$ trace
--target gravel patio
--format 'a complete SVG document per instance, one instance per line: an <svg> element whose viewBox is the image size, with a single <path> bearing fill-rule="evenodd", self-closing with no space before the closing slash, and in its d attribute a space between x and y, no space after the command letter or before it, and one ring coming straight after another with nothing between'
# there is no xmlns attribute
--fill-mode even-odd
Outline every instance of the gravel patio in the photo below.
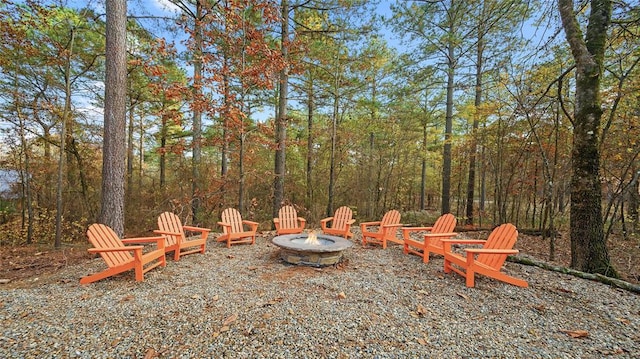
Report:
<svg viewBox="0 0 640 359"><path fill-rule="evenodd" d="M210 237L207 253L185 256L178 263L168 259L167 267L148 272L143 283L135 283L132 271L82 287L77 279L104 268L103 260L97 258L83 264L66 267L45 280L14 288L0 287L0 358L377 358L459 358L463 357L522 358L640 358L640 297L636 294L597 283L529 266L507 263L506 272L529 281L530 288L520 288L478 276L475 288L466 288L462 277L442 272L442 259L436 256L425 266L417 256L404 255L400 246L392 245L386 249L361 247L357 233L356 242L339 265L321 269L283 264L269 234L259 237L255 246L237 245L228 249Z"/></svg>

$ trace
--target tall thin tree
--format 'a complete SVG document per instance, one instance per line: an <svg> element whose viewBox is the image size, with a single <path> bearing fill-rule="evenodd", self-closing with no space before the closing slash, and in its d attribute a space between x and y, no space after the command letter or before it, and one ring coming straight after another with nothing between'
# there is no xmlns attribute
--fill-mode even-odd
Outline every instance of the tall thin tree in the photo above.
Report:
<svg viewBox="0 0 640 359"><path fill-rule="evenodd" d="M127 71L126 34L126 2L119 0L106 0L106 53L105 86L104 128L103 151L102 186L102 197L100 221L109 226L120 236L124 235L124 219L126 152L126 134L125 130L126 118L126 92L127 88L126 75Z"/></svg>

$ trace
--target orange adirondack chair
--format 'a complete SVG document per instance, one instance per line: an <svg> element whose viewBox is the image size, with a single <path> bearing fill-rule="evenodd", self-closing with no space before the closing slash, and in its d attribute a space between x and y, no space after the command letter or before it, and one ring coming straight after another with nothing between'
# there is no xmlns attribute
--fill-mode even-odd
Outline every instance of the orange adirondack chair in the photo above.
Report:
<svg viewBox="0 0 640 359"><path fill-rule="evenodd" d="M514 225L508 223L499 226L493 230L486 241L482 240L470 240L452 239L442 240L445 248L444 259L444 270L446 274L452 271L452 270L466 278L466 287L474 287L475 281L475 272L513 285L524 287L528 287L528 283L524 280L510 276L501 271L508 254L518 254L518 250L512 249L517 240L518 232ZM466 248L466 258L455 253L451 252L451 243L466 244L482 244L482 248Z"/></svg>
<svg viewBox="0 0 640 359"><path fill-rule="evenodd" d="M218 223L223 229L223 234L217 239L219 242L226 241L227 247L228 249L233 244L247 243L254 244L257 228L259 223L242 219L240 212L233 208L227 208L222 212L221 219ZM244 229L246 225L249 229L248 230Z"/></svg>
<svg viewBox="0 0 640 359"><path fill-rule="evenodd" d="M294 207L288 205L280 208L278 215L278 218L273 218L276 230L276 235L291 234L295 234L302 233L306 224L306 219L297 216L297 213Z"/></svg>
<svg viewBox="0 0 640 359"><path fill-rule="evenodd" d="M160 230L154 230L154 233L164 235L166 239L165 249L165 253L173 251L175 261L179 260L180 256L199 252L204 254L206 247L207 236L212 229L189 226L183 226L179 217L175 214L171 212L165 212L159 215L157 222ZM184 231L201 232L200 238L194 239L187 239Z"/></svg>
<svg viewBox="0 0 640 359"><path fill-rule="evenodd" d="M356 221L351 217L353 216L352 211L349 207L343 206L338 208L335 212L333 217L329 217L325 218L320 221L322 232L325 234L340 236L347 238L353 237L353 233L350 230L351 225ZM328 227L328 222L331 222L331 227Z"/></svg>
<svg viewBox="0 0 640 359"><path fill-rule="evenodd" d="M166 266L164 243L165 245L165 239L163 236L120 239L114 231L109 227L103 224L92 224L87 231L88 240L95 248L87 249L91 253L99 253L106 263L108 267L107 269L98 273L87 276L80 279L80 284L88 284L129 270L134 269L136 281L143 281L145 273L158 266ZM158 248L143 254L144 245L125 246L125 244L136 243L153 243L154 241Z"/></svg>
<svg viewBox="0 0 640 359"><path fill-rule="evenodd" d="M401 215L399 211L395 210L391 210L386 212L381 221L364 222L360 223L362 235L362 243L364 247L368 243L381 244L384 250L387 246L387 241L403 244L403 240L397 238L396 235L397 229L403 225L400 222Z"/></svg>
<svg viewBox="0 0 640 359"><path fill-rule="evenodd" d="M444 248L441 240L454 237L458 234L454 232L457 221L452 214L448 213L439 217L432 227L402 227L404 250L405 255L411 253L422 257L424 263L428 263L430 253L435 253L440 255L444 255ZM423 240L413 239L410 234L413 232L430 232L424 234Z"/></svg>

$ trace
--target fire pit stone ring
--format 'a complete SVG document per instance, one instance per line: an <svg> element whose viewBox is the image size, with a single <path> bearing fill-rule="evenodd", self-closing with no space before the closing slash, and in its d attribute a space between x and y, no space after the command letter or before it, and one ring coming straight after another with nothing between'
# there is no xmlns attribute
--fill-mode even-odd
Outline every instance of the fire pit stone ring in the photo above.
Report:
<svg viewBox="0 0 640 359"><path fill-rule="evenodd" d="M272 239L272 243L281 248L280 255L283 260L288 263L319 267L333 265L338 263L342 260L344 250L351 247L353 243L341 237L334 236L323 234L316 234L317 241L309 241L309 234L303 233L301 234L293 234L276 236Z"/></svg>

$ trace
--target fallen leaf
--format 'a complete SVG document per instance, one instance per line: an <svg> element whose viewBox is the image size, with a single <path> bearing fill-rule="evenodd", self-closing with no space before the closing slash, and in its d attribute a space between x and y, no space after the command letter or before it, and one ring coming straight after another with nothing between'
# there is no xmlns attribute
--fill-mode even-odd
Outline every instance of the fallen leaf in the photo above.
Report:
<svg viewBox="0 0 640 359"><path fill-rule="evenodd" d="M344 292L340 292L339 294L338 292L337 298L340 299L346 299L346 294Z"/></svg>
<svg viewBox="0 0 640 359"><path fill-rule="evenodd" d="M426 340L422 338L418 338L417 341L419 344L423 345L427 345L427 341Z"/></svg>
<svg viewBox="0 0 640 359"><path fill-rule="evenodd" d="M134 299L135 297L132 295L128 295L124 297L119 301L122 302L129 301Z"/></svg>
<svg viewBox="0 0 640 359"><path fill-rule="evenodd" d="M213 334L212 332L212 337L215 338L217 338L220 334L220 332L214 332Z"/></svg>
<svg viewBox="0 0 640 359"><path fill-rule="evenodd" d="M219 295L215 295L212 299L214 301L218 301L219 299Z"/></svg>
<svg viewBox="0 0 640 359"><path fill-rule="evenodd" d="M0 284L7 284L11 282L11 279L0 279Z"/></svg>
<svg viewBox="0 0 640 359"><path fill-rule="evenodd" d="M196 294L195 294L190 298L195 299L200 299L201 297L200 295Z"/></svg>
<svg viewBox="0 0 640 359"><path fill-rule="evenodd" d="M158 356L155 350L151 348L149 348L145 354L144 359L149 359L156 358Z"/></svg>
<svg viewBox="0 0 640 359"><path fill-rule="evenodd" d="M565 288L559 287L561 288L557 288L558 291L566 293L574 293L573 291Z"/></svg>
<svg viewBox="0 0 640 359"><path fill-rule="evenodd" d="M279 297L275 298L263 305L263 306L267 306L274 305L277 303L282 301L283 299L282 297Z"/></svg>
<svg viewBox="0 0 640 359"><path fill-rule="evenodd" d="M617 318L615 319L624 324L630 324L630 320L625 318Z"/></svg>
<svg viewBox="0 0 640 359"><path fill-rule="evenodd" d="M238 316L237 314L234 314L226 318L223 324L223 326L226 326L232 323L237 320Z"/></svg>
<svg viewBox="0 0 640 359"><path fill-rule="evenodd" d="M236 257L233 255L227 255L227 258L230 259L232 259Z"/></svg>
<svg viewBox="0 0 640 359"><path fill-rule="evenodd" d="M427 309L423 306L420 304L418 304L416 312L419 316L425 316L423 315L427 314Z"/></svg>
<svg viewBox="0 0 640 359"><path fill-rule="evenodd" d="M458 292L456 294L461 297L465 299L465 300L469 300L470 299L469 296L466 295L462 293Z"/></svg>
<svg viewBox="0 0 640 359"><path fill-rule="evenodd" d="M224 326L220 328L220 332L225 332L229 330L231 328L228 326Z"/></svg>
<svg viewBox="0 0 640 359"><path fill-rule="evenodd" d="M599 351L604 355L615 355L624 354L625 352L625 350L620 348L618 348L612 351Z"/></svg>
<svg viewBox="0 0 640 359"><path fill-rule="evenodd" d="M573 338L579 338L588 337L588 332L584 330L563 330L561 329L560 331L565 333Z"/></svg>
<svg viewBox="0 0 640 359"><path fill-rule="evenodd" d="M269 319L273 317L273 314L269 313L266 313L261 316L264 319Z"/></svg>
<svg viewBox="0 0 640 359"><path fill-rule="evenodd" d="M546 311L546 307L542 304L538 305L536 305L532 306L532 308L540 312L544 312Z"/></svg>

